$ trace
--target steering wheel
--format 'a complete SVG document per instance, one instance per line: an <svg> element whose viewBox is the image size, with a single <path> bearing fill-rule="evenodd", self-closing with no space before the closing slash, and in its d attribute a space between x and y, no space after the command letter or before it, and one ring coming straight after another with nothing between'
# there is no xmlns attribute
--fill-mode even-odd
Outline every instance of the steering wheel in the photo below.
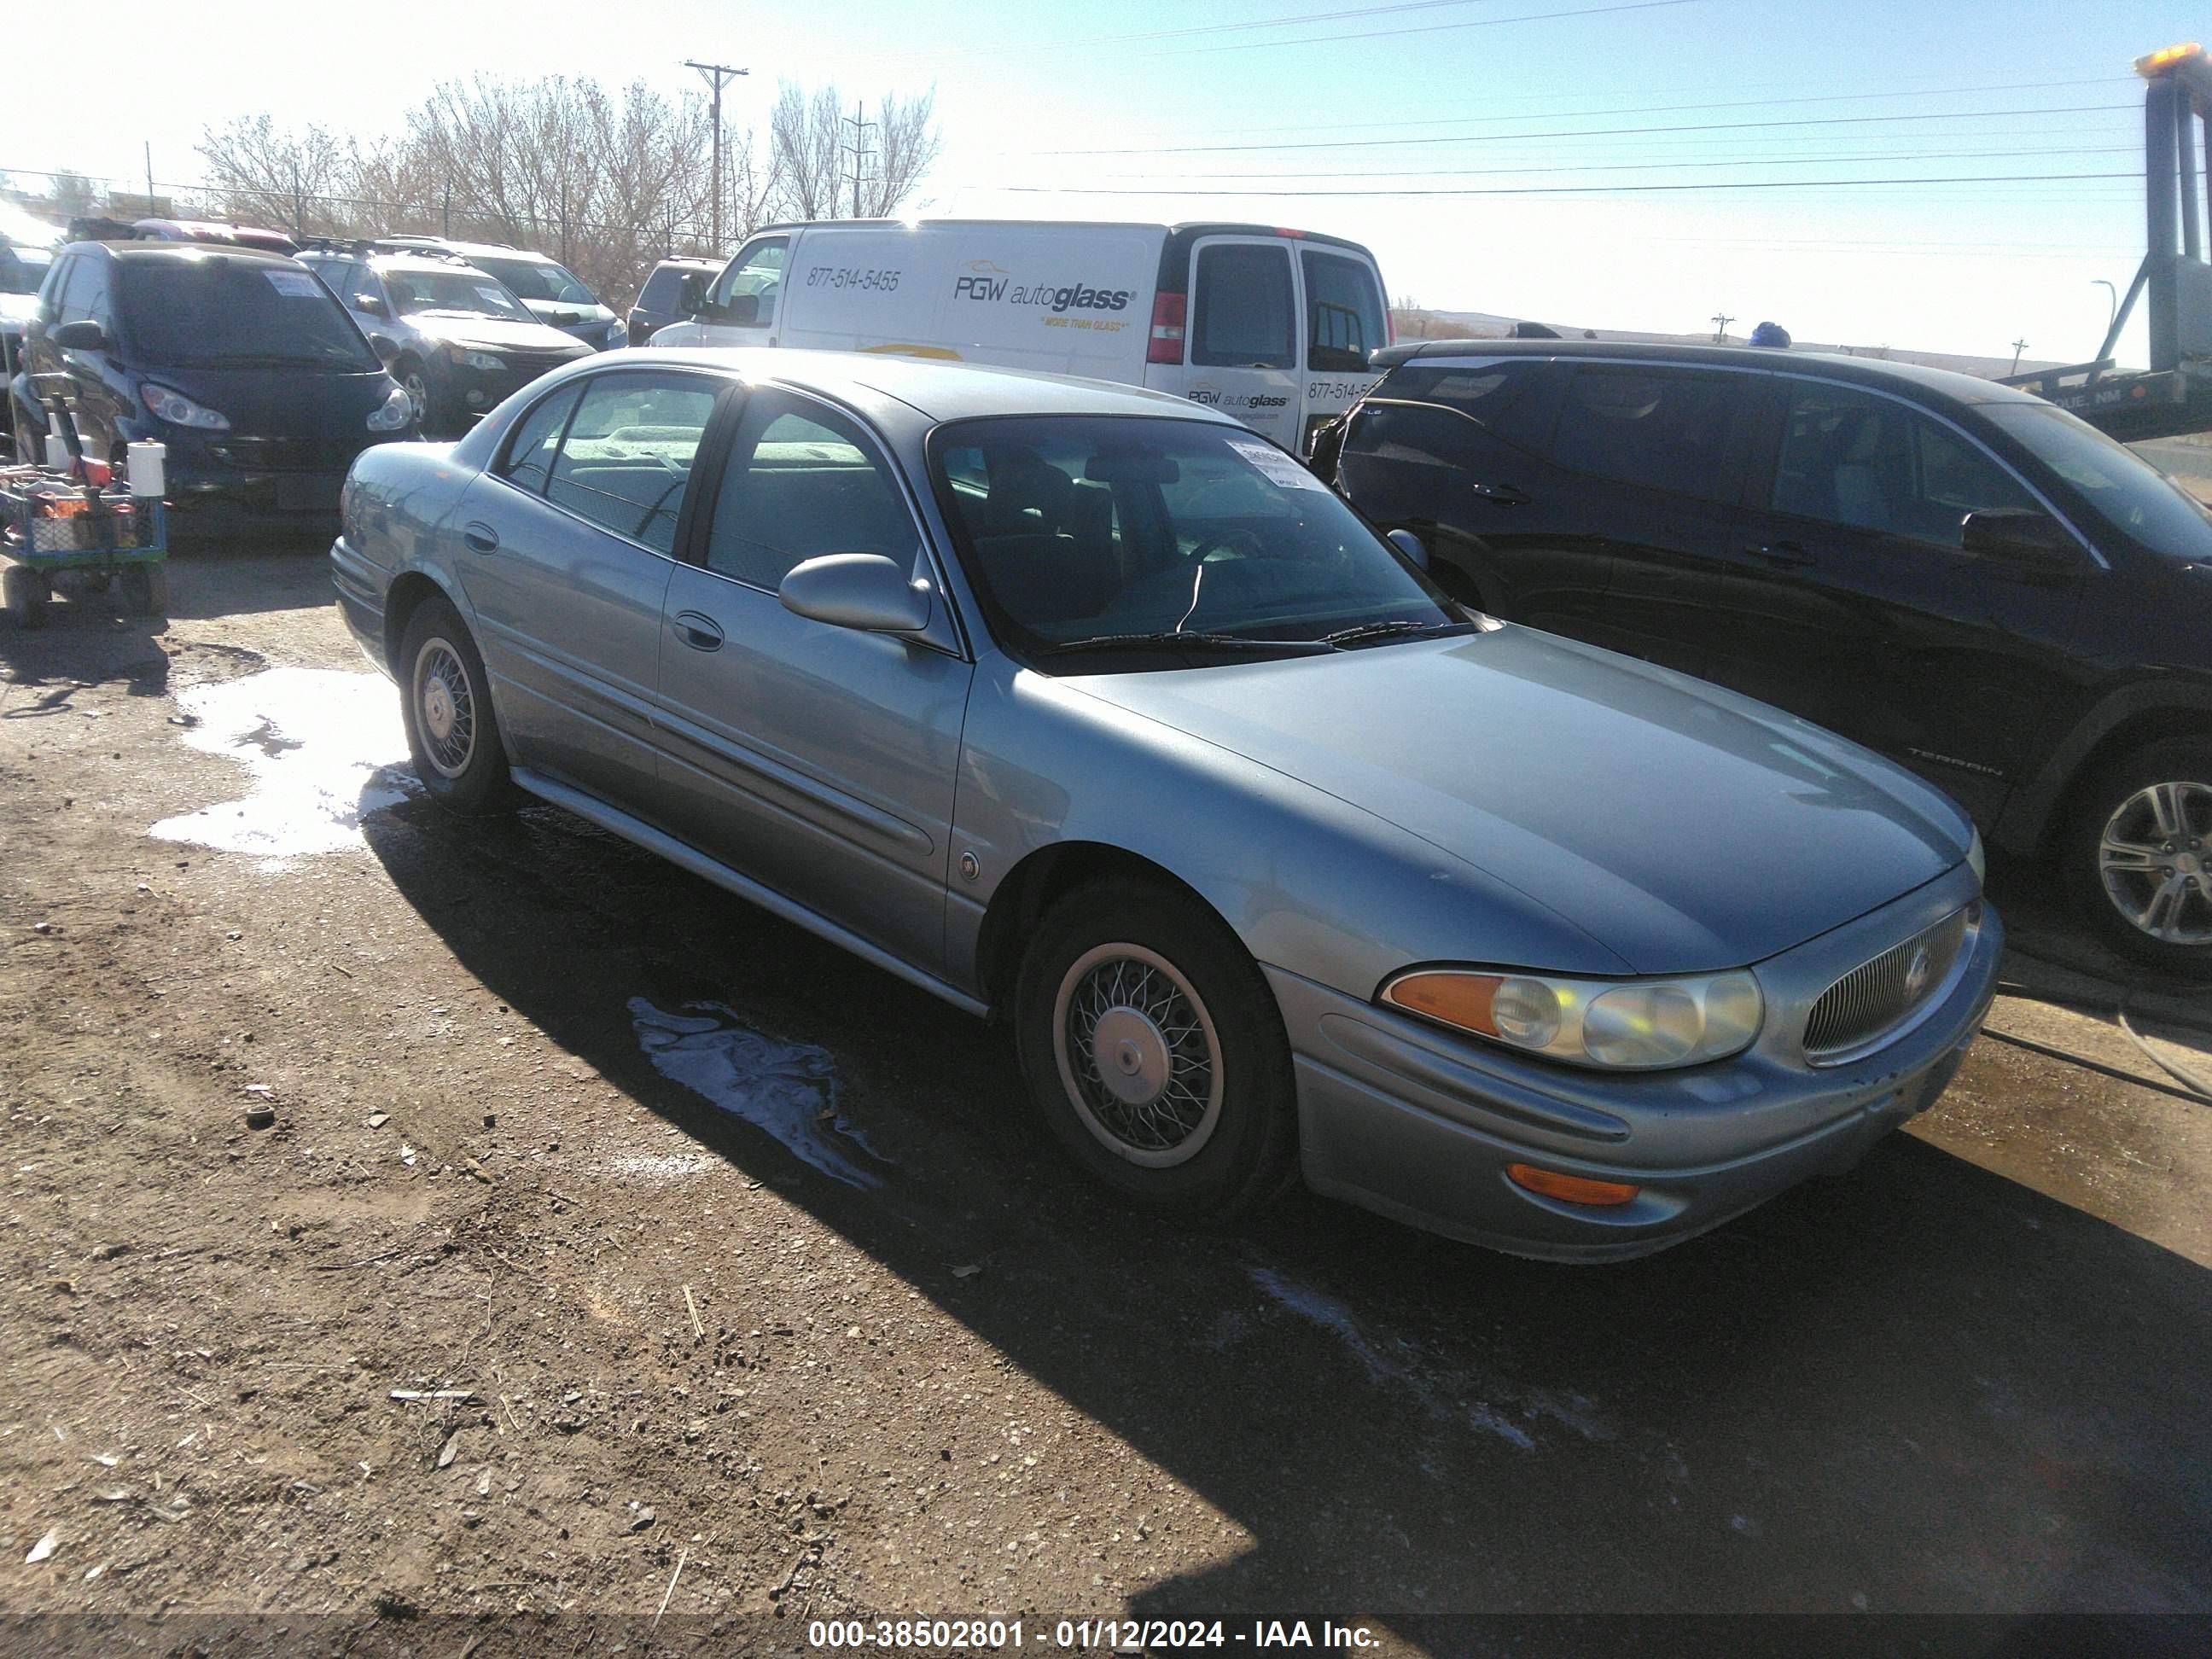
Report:
<svg viewBox="0 0 2212 1659"><path fill-rule="evenodd" d="M1190 563L1206 562L1218 552L1227 558L1256 558L1267 556L1265 546L1253 532L1239 528L1233 528L1212 534L1199 544L1188 557Z"/></svg>

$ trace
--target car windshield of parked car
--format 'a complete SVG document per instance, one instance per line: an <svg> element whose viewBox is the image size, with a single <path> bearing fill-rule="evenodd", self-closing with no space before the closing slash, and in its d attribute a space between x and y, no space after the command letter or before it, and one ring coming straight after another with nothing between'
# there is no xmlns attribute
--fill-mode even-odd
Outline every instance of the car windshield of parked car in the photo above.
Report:
<svg viewBox="0 0 2212 1659"><path fill-rule="evenodd" d="M252 363L295 365L336 373L375 372L382 365L328 289L307 270L259 259L213 254L200 258L120 260L114 277L118 316L125 338L145 364L181 367Z"/></svg>
<svg viewBox="0 0 2212 1659"><path fill-rule="evenodd" d="M1981 411L2072 485L2105 522L2159 553L2192 562L2212 563L2212 513L2133 452L2062 410L2026 404L1985 404Z"/></svg>
<svg viewBox="0 0 2212 1659"><path fill-rule="evenodd" d="M394 305L402 314L469 315L489 317L508 321L532 322L536 320L500 282L478 271L457 270L386 270L380 275Z"/></svg>
<svg viewBox="0 0 2212 1659"><path fill-rule="evenodd" d="M495 277L519 298L570 304L589 308L597 304L588 289L566 269L552 262L515 258L476 258L471 263Z"/></svg>
<svg viewBox="0 0 2212 1659"><path fill-rule="evenodd" d="M52 265L52 252L46 248L13 245L0 248L0 293L36 294Z"/></svg>
<svg viewBox="0 0 2212 1659"><path fill-rule="evenodd" d="M1473 628L1425 579L1294 459L1251 432L1202 422L1138 416L1034 417L965 421L942 428L930 446L933 480L969 572L1004 643L1059 672L1109 667L1118 649L1158 667L1186 659L1322 651ZM1081 670L1057 660L1080 652Z"/></svg>

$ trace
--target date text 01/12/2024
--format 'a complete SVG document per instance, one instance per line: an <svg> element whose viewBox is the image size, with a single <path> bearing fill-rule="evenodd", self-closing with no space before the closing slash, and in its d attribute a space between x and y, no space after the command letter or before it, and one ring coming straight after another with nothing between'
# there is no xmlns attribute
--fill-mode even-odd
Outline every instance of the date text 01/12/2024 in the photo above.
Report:
<svg viewBox="0 0 2212 1659"><path fill-rule="evenodd" d="M1028 1628L1023 1619L897 1619L811 1620L807 1627L807 1644L815 1650L1018 1650L1029 1646L1086 1650L1121 1650L1170 1648L1327 1649L1365 1650L1381 1645L1368 1626L1328 1620L1252 1619L1232 1623L1218 1620L1059 1620L1049 1627Z"/></svg>

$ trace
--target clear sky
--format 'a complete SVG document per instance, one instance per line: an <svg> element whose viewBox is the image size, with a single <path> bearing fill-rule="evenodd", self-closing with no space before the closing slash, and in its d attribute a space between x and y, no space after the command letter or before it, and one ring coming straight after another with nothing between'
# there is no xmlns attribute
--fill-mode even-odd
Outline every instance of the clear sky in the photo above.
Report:
<svg viewBox="0 0 2212 1659"><path fill-rule="evenodd" d="M1765 0L842 0L833 6L686 0L390 6L377 27L355 6L106 0L82 65L13 75L0 98L0 171L70 169L135 179L150 142L157 181L195 181L199 129L251 112L363 133L388 132L441 77L565 74L695 86L685 57L748 66L726 100L727 122L755 121L783 77L863 98L935 86L946 148L915 204L921 211L977 216L1261 220L1350 234L1374 249L1394 297L1580 325L1689 331L1728 312L1735 335L1770 317L1803 339L1942 349L2076 361L2095 349L2109 304L2100 277L2124 289L2142 252L2140 91L2131 59L2175 40L2212 36L2212 15L2175 0L1881 0L1791 5ZM1817 181L2047 174L2030 182L1828 185Z"/></svg>

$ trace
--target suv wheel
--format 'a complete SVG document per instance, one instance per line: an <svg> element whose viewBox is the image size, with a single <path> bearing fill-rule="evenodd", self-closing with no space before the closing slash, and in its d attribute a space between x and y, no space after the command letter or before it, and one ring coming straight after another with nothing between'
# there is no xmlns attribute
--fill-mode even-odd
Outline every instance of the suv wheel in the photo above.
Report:
<svg viewBox="0 0 2212 1659"><path fill-rule="evenodd" d="M1227 1220L1272 1198L1289 1180L1295 1155L1294 1075L1279 1012L1264 978L1233 933L1188 896L1151 884L1118 879L1079 889L1046 915L1024 957L1015 1000L1016 1036L1025 1082L1047 1127L1075 1163L1129 1202L1163 1216L1193 1221Z"/></svg>
<svg viewBox="0 0 2212 1659"><path fill-rule="evenodd" d="M2069 884L2083 916L2105 941L2135 961L2190 976L2212 976L2212 739L2185 736L2150 744L2099 771L2082 791L2062 849Z"/></svg>

